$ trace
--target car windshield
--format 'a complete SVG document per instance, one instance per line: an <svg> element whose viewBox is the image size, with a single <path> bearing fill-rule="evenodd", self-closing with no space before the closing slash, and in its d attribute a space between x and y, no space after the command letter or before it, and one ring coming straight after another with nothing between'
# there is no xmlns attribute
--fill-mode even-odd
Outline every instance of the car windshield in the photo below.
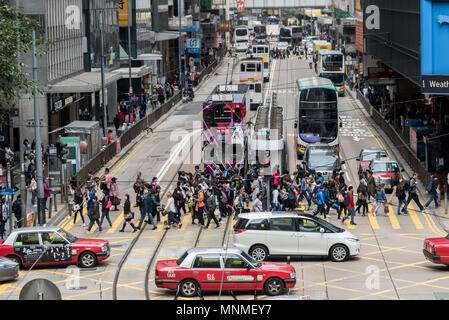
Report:
<svg viewBox="0 0 449 320"><path fill-rule="evenodd" d="M333 225L326 221L320 218L316 217L315 216L315 220L325 227L336 233L340 233L346 231L343 229Z"/></svg>
<svg viewBox="0 0 449 320"><path fill-rule="evenodd" d="M78 239L78 238L74 236L68 232L62 229L60 229L59 228L58 233L66 239L71 243L73 243L79 240Z"/></svg>
<svg viewBox="0 0 449 320"><path fill-rule="evenodd" d="M377 162L373 164L371 170L373 172L382 172L386 173L387 172L389 173L394 172L399 169L397 163L393 162Z"/></svg>
<svg viewBox="0 0 449 320"><path fill-rule="evenodd" d="M246 253L242 251L241 254L242 256L254 266L257 268L261 267L262 266L261 262L259 262L254 259Z"/></svg>
<svg viewBox="0 0 449 320"><path fill-rule="evenodd" d="M308 166L313 168L320 167L338 167L339 163L339 159L336 152L334 151L327 152L323 151L314 151L309 153L308 164Z"/></svg>
<svg viewBox="0 0 449 320"><path fill-rule="evenodd" d="M381 157L385 157L388 155L383 151L378 151L374 152L367 152L362 154L362 161L369 161L381 158Z"/></svg>

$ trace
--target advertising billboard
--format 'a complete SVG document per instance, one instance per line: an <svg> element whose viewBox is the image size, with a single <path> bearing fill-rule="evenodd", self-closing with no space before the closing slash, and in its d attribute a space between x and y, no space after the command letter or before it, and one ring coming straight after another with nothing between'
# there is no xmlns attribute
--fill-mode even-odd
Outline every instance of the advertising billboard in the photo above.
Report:
<svg viewBox="0 0 449 320"><path fill-rule="evenodd" d="M363 10L361 6L361 0L356 0L356 50L363 53L364 51L364 29L363 14Z"/></svg>
<svg viewBox="0 0 449 320"><path fill-rule="evenodd" d="M429 94L449 94L449 59L446 58L449 51L449 41L446 40L449 38L449 0L421 0L421 67L422 93Z"/></svg>

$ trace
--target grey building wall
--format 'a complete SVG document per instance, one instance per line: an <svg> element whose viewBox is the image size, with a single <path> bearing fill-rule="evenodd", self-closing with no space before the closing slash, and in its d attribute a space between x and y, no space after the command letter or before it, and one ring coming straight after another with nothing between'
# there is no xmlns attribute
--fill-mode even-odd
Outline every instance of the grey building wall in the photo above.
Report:
<svg viewBox="0 0 449 320"><path fill-rule="evenodd" d="M366 11L367 6L372 5L378 6L380 10L380 30L366 30L366 24L364 34L366 45L366 54L374 55L395 70L417 85L420 84L420 0L362 0L362 8ZM367 14L365 12L364 17L366 23Z"/></svg>

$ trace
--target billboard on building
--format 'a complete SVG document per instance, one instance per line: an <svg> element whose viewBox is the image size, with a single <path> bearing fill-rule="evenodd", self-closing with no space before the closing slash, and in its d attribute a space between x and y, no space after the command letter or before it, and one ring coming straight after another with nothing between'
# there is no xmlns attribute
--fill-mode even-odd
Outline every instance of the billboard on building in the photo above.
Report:
<svg viewBox="0 0 449 320"><path fill-rule="evenodd" d="M122 26L128 26L128 0L119 0L119 25Z"/></svg>
<svg viewBox="0 0 449 320"><path fill-rule="evenodd" d="M421 0L421 67L422 93L435 94L449 94L449 59L446 58L449 51L449 41L446 40L449 38L449 0Z"/></svg>
<svg viewBox="0 0 449 320"><path fill-rule="evenodd" d="M361 5L361 0L356 0L356 50L363 53L364 51L364 28L363 13L363 9Z"/></svg>

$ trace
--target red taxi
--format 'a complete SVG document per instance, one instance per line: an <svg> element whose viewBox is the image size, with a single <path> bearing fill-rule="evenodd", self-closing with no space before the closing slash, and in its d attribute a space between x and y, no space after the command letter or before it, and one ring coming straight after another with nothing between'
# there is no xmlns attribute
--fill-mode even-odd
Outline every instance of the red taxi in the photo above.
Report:
<svg viewBox="0 0 449 320"><path fill-rule="evenodd" d="M434 263L443 264L449 265L449 234L445 237L437 238L429 238L424 240L424 244L423 253L426 259Z"/></svg>
<svg viewBox="0 0 449 320"><path fill-rule="evenodd" d="M296 283L296 276L295 269L289 264L280 263L258 262L238 248L193 248L188 250L177 260L163 260L156 262L155 283L158 288L179 289L180 294L187 297L191 297L197 295L199 291L262 291L271 296L282 294L286 288L293 288Z"/></svg>
<svg viewBox="0 0 449 320"><path fill-rule="evenodd" d="M108 241L97 239L81 239L74 236L59 227L50 226L48 227L41 227L21 228L13 230L5 241L0 240L0 256L6 257L16 262L21 266L40 265L46 265L77 264L83 267L87 268L96 266L98 262L107 259L110 254L110 249Z"/></svg>
<svg viewBox="0 0 449 320"><path fill-rule="evenodd" d="M393 187L392 181L392 177L396 171L400 171L398 162L396 160L389 158L382 158L376 159L371 161L369 168L373 175L376 185L384 184L386 190L391 190Z"/></svg>
<svg viewBox="0 0 449 320"><path fill-rule="evenodd" d="M358 167L358 172L359 174L365 172L369 167L372 160L377 159L383 158L388 156L385 150L380 148L365 148L360 151L359 157L356 160L359 162Z"/></svg>

